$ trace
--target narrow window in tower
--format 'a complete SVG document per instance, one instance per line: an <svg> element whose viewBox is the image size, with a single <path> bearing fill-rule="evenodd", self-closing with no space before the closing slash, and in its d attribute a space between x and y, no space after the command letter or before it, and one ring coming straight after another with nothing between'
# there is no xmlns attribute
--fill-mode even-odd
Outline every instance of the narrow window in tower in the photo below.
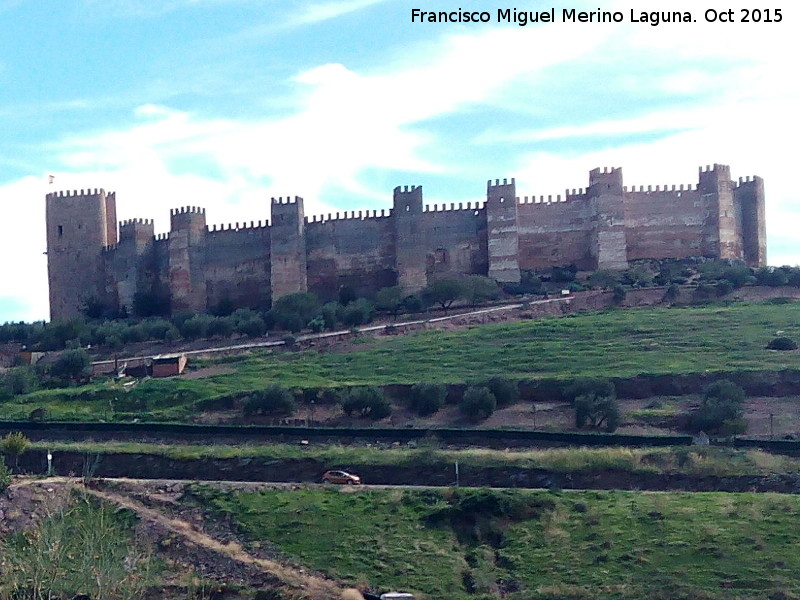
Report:
<svg viewBox="0 0 800 600"><path fill-rule="evenodd" d="M63 227L62 225L58 225L58 236L61 237L63 236Z"/></svg>
<svg viewBox="0 0 800 600"><path fill-rule="evenodd" d="M408 212L410 211L410 205L406 205L405 209L407 213Z"/></svg>

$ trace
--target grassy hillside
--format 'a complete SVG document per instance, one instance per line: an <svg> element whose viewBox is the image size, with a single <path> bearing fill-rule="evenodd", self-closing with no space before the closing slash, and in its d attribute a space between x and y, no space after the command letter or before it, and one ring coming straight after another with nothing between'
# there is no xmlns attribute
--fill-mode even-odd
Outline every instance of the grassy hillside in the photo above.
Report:
<svg viewBox="0 0 800 600"><path fill-rule="evenodd" d="M800 513L800 497L768 494L589 492L557 493L552 492L431 490L419 491L267 490L256 493L221 492L198 486L192 493L218 517L231 520L249 541L273 546L291 559L353 583L368 584L374 589L402 588L436 598L487 598L536 599L666 599L793 598L800 593L800 583L794 575L800 568L800 555L795 551L800 535L795 525Z"/></svg>
<svg viewBox="0 0 800 600"><path fill-rule="evenodd" d="M800 353L768 351L764 346L780 332L800 340L800 304L740 304L728 306L630 309L483 326L456 332L429 331L405 336L357 339L347 351L264 352L223 359L232 372L194 380L178 379L146 381L129 390L111 382L64 390L44 390L16 398L0 405L4 418L24 418L36 406L48 406L51 419L79 419L114 418L114 414L125 413L150 419L184 419L196 412L193 402L231 392L257 389L273 384L289 387L342 386L426 382L461 382L501 375L513 378L566 378L592 376L628 376L644 373L659 374L766 369L800 368Z"/></svg>

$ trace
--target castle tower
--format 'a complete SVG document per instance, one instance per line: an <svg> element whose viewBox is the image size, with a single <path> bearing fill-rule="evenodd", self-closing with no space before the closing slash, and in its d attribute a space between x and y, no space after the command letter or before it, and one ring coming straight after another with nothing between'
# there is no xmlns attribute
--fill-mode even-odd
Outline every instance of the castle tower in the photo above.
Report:
<svg viewBox="0 0 800 600"><path fill-rule="evenodd" d="M297 197L281 198L271 200L271 249L270 253L272 301L291 293L307 291L307 261L305 237L305 223L303 198Z"/></svg>
<svg viewBox="0 0 800 600"><path fill-rule="evenodd" d="M421 186L397 186L393 192L393 209L392 213L395 232L395 266L398 284L405 293L409 294L420 290L427 285L426 264L425 260L427 247L425 232L422 226L423 200Z"/></svg>
<svg viewBox="0 0 800 600"><path fill-rule="evenodd" d="M628 268L626 229L622 168L596 168L590 172L590 179L587 196L592 204L593 218L590 253L596 261L597 269L622 270Z"/></svg>
<svg viewBox="0 0 800 600"><path fill-rule="evenodd" d="M131 219L119 223L119 243L109 259L113 265L115 277L110 278L109 285L110 291L116 289L116 304L120 307L124 306L131 312L133 305L134 294L141 289L143 284L144 258L152 252L154 238L154 223L152 219Z"/></svg>
<svg viewBox="0 0 800 600"><path fill-rule="evenodd" d="M189 206L170 210L170 234L168 240L168 285L170 293L171 309L173 314L181 312L202 312L206 310L205 246L206 218L204 209Z"/></svg>
<svg viewBox="0 0 800 600"><path fill-rule="evenodd" d="M515 181L512 177L510 184L505 178L501 184L497 179L493 185L490 179L487 184L486 220L487 224L488 267L488 276L500 282L520 282L519 251L519 240L517 224L517 205L515 185Z"/></svg>
<svg viewBox="0 0 800 600"><path fill-rule="evenodd" d="M738 212L741 216L741 230L743 257L748 267L762 267L767 265L764 182L761 177L756 176L751 180L748 176L747 180L734 189L734 202L737 206Z"/></svg>
<svg viewBox="0 0 800 600"><path fill-rule="evenodd" d="M107 193L102 189L52 193L46 195L46 215L48 270L50 305L50 317L52 321L65 320L81 316L85 301L91 298L102 299L105 295L103 248L117 242L115 193Z"/></svg>
<svg viewBox="0 0 800 600"><path fill-rule="evenodd" d="M730 167L726 165L714 164L713 167L700 168L698 189L701 195L703 218L703 232L701 250L703 256L724 259L740 259L742 255L742 248L736 226L736 213L733 196L733 184L730 174Z"/></svg>

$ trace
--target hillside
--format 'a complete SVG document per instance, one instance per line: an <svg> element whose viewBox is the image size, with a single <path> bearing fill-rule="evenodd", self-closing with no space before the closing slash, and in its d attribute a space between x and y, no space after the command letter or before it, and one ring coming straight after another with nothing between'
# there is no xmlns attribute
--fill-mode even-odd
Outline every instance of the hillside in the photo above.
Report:
<svg viewBox="0 0 800 600"><path fill-rule="evenodd" d="M463 383L498 375L514 379L570 379L578 377L621 377L649 374L677 375L691 373L800 369L799 351L780 352L765 349L768 342L778 334L800 338L800 303L777 304L764 303L666 308L639 308L479 326L459 331L426 331L400 336L362 337L338 346L300 351L264 351L194 362L192 370L184 376L163 380L122 381L100 380L83 387L41 390L7 399L0 405L4 418L25 419L32 411L43 407L51 420L192 420L204 413L204 419L241 419L241 413L222 410L214 398L261 389L269 385L297 388L336 387L440 382ZM642 402L629 405L642 428L684 409L698 400L688 397L680 400L665 398L659 406ZM555 407L539 413L540 425L560 428L570 419ZM300 406L300 418L328 419L336 417L336 408ZM763 429L768 414L777 411L758 403L752 408ZM512 421L534 419L526 408L513 410ZM457 414L435 425L458 425ZM395 417L405 424L401 405ZM511 424L498 419L496 427Z"/></svg>

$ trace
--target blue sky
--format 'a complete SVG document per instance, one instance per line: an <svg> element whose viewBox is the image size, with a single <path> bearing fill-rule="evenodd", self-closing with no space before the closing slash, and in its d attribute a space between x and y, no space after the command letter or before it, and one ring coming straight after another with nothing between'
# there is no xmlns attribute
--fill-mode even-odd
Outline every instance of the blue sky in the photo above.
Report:
<svg viewBox="0 0 800 600"><path fill-rule="evenodd" d="M308 214L355 209L389 208L395 185L422 184L427 203L480 200L488 178L516 177L519 195L555 194L586 185L590 168L622 165L627 185L696 183L698 165L730 163L734 177L758 174L766 178L770 264L799 264L800 202L794 186L794 140L800 139L794 57L800 49L797 10L785 3L782 23L704 23L705 8L746 8L750 4L630 1L507 4L487 1L319 0L292 3L274 0L0 0L0 313L0 321L47 318L44 194L54 190L103 187L117 192L118 218L154 217L157 231L166 231L171 206L204 205L210 224L267 219L270 196L302 195ZM556 23L533 25L411 23L411 10L490 10L513 7L523 10L562 8L622 10L623 23ZM692 10L699 22L652 26L629 23L630 8Z"/></svg>

